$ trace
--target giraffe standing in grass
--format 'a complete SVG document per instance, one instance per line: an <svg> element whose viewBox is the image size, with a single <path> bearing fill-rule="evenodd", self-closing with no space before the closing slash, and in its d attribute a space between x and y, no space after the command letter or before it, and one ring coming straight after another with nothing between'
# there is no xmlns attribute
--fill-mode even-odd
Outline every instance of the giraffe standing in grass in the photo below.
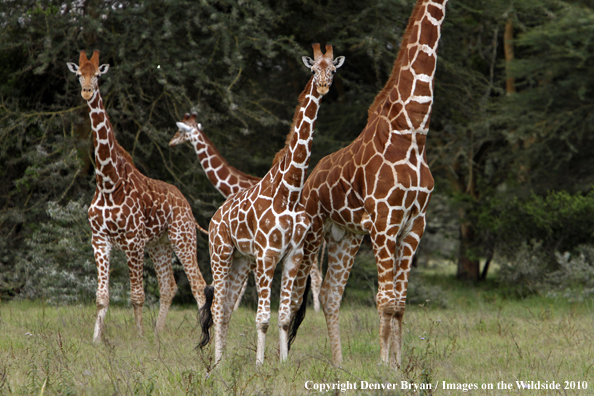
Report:
<svg viewBox="0 0 594 396"><path fill-rule="evenodd" d="M367 125L359 137L348 146L322 159L311 173L303 189L303 199L312 224L305 238L303 263L295 283L293 300L300 302L310 264L314 261L322 240L325 239L328 247L328 265L319 299L327 321L334 365L340 366L342 362L339 325L339 310L341 298L356 254L365 234L370 235L377 266L378 278L377 308L380 319L380 352L382 361L394 367L401 366L401 336L409 273L412 260L425 229L425 213L435 184L427 163L425 147L433 98L437 51L447 0L418 0L410 18L389 81L370 107Z"/></svg>
<svg viewBox="0 0 594 396"><path fill-rule="evenodd" d="M196 122L197 113L186 114L181 122L177 122L178 131L168 144L173 147L188 141L194 148L203 169L206 175L215 188L226 198L239 192L255 185L262 179L242 172L230 165L220 153L204 132L201 124ZM318 298L322 281L321 273L319 269L317 257L316 261L312 264L310 274L312 279L311 284L315 312L319 311L319 300ZM235 304L234 310L237 310L247 286L247 278ZM273 165L279 160L279 156L276 156ZM287 145L291 142L287 141Z"/></svg>
<svg viewBox="0 0 594 396"><path fill-rule="evenodd" d="M95 51L89 61L84 50L80 52L79 64L67 63L69 70L78 76L82 89L81 95L87 102L92 126L96 173L96 191L88 212L88 216L92 231L92 242L98 273L98 283L96 304L98 309L93 340L99 343L103 334L105 317L109 303L110 252L114 247L122 250L126 256L130 274L131 298L134 309L135 321L139 334L143 336L142 309L144 301L143 276L143 266L145 251L149 253L156 271L160 293L160 307L155 332L163 329L169 308L177 289L171 265L172 253L176 254L183 265L191 286L193 294L200 306L205 304L204 292L205 282L197 264L196 237L197 224L187 201L176 187L166 183L148 178L140 173L134 165L131 157L117 142L98 88L98 78L109 70L109 64L99 65L99 52Z"/></svg>
<svg viewBox="0 0 594 396"><path fill-rule="evenodd" d="M206 288L207 305L200 311L204 337L201 346L209 342L210 314L213 318L215 327L215 363L219 362L223 355L232 308L243 283L249 272L254 270L259 298L256 322L258 336L256 362L260 366L264 359L266 333L269 326L270 314L270 287L275 268L279 261L284 260L278 321L279 331L280 359L286 360L288 353L288 331L291 319L290 310L293 283L303 256L303 238L309 226L309 219L301 202L301 193L310 158L315 122L321 99L328 92L335 71L344 63L344 56L333 59L332 46L326 45L326 54L322 54L319 44L314 44L314 60L303 56L303 61L313 74L299 98L291 129L292 133L288 138L289 144L278 157L279 159L259 183L232 196L220 207L211 220L209 231L209 240L213 285Z"/></svg>

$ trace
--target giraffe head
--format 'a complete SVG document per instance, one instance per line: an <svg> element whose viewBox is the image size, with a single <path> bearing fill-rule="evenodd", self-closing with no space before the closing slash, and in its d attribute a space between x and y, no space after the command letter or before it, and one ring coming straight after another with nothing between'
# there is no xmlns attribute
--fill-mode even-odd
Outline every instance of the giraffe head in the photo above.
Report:
<svg viewBox="0 0 594 396"><path fill-rule="evenodd" d="M344 62L345 58L344 56L340 56L333 60L333 49L332 45L326 45L326 53L322 54L320 47L320 44L316 43L312 45L314 52L314 60L306 56L302 57L302 60L306 67L309 68L314 76L314 81L317 91L320 95L324 95L328 92L333 79L333 75L339 67L341 67Z"/></svg>
<svg viewBox="0 0 594 396"><path fill-rule="evenodd" d="M182 121L176 123L179 129L169 143L169 146L174 147L186 141L190 141L200 133L202 133L202 125L196 122L197 113L190 114L186 113Z"/></svg>
<svg viewBox="0 0 594 396"><path fill-rule="evenodd" d="M74 73L78 76L82 89L81 94L84 100L90 100L93 96L95 91L98 87L98 77L107 72L109 68L108 64L99 65L99 51L95 50L90 60L87 59L86 51L80 51L79 66L71 62L67 62L67 65L70 71Z"/></svg>

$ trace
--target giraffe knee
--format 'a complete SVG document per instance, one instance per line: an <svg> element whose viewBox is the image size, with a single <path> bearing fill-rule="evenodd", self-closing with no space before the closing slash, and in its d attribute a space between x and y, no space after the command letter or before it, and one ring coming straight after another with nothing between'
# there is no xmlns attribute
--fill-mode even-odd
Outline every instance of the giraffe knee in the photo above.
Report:
<svg viewBox="0 0 594 396"><path fill-rule="evenodd" d="M399 319L401 319L404 315L405 310L405 306L399 306L393 305L389 304L391 305L386 305L379 307L378 308L378 309L380 316L386 316L393 317Z"/></svg>
<svg viewBox="0 0 594 396"><path fill-rule="evenodd" d="M96 297L96 305L98 309L100 309L107 308L109 304L109 295L102 293L98 293Z"/></svg>
<svg viewBox="0 0 594 396"><path fill-rule="evenodd" d="M144 294L140 295L135 295L131 296L131 302L134 307L142 307L145 301Z"/></svg>
<svg viewBox="0 0 594 396"><path fill-rule="evenodd" d="M269 323L267 322L265 323L258 323L257 325L257 329L258 331L263 333L266 334L269 326Z"/></svg>

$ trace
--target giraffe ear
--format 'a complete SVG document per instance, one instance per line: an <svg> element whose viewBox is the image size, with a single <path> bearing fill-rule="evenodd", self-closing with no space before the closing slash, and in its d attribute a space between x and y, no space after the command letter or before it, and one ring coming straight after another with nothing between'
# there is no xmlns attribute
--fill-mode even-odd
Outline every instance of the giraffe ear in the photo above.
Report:
<svg viewBox="0 0 594 396"><path fill-rule="evenodd" d="M76 74L78 72L79 66L74 63L70 62L67 62L67 66L68 68L71 72Z"/></svg>
<svg viewBox="0 0 594 396"><path fill-rule="evenodd" d="M302 61L307 68L310 69L314 66L314 60L307 56L303 56L302 59Z"/></svg>
<svg viewBox="0 0 594 396"><path fill-rule="evenodd" d="M345 58L344 56L339 56L333 61L333 65L334 65L336 69L341 67L344 64Z"/></svg>
<svg viewBox="0 0 594 396"><path fill-rule="evenodd" d="M98 71L100 76L101 75L106 74L109 69L109 64L102 64L104 65L99 66Z"/></svg>

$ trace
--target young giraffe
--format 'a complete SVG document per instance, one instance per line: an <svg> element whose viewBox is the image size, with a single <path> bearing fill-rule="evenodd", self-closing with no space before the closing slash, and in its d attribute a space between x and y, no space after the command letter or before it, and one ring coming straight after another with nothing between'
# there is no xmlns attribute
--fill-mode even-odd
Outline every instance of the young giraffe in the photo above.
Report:
<svg viewBox="0 0 594 396"><path fill-rule="evenodd" d="M200 307L205 303L204 292L205 282L197 264L196 245L196 223L189 204L177 188L169 184L145 177L136 169L130 156L117 142L98 88L98 78L109 70L109 64L99 65L99 52L95 50L89 62L85 51L80 51L79 65L67 63L69 70L78 76L82 87L81 95L87 101L93 132L96 174L96 191L88 213L92 234L92 243L98 271L97 306L98 310L93 339L96 343L102 339L105 317L109 303L109 286L110 254L112 247L121 249L126 255L130 274L131 298L134 309L136 325L141 337L143 333L142 308L144 302L143 275L144 254L146 249L154 263L160 290L160 308L155 331L162 330L172 300L177 290L171 264L173 251L182 263L191 285L193 294Z"/></svg>
<svg viewBox="0 0 594 396"><path fill-rule="evenodd" d="M169 143L170 147L174 147L185 142L189 142L194 148L202 167L208 178L215 188L226 198L239 192L255 185L262 179L260 178L246 174L233 167L225 160L211 141L204 133L201 124L196 122L197 113L186 114L181 122L176 123L179 129ZM320 308L319 300L318 296L321 288L322 278L318 263L318 256L312 264L310 273L312 286L311 284L315 311L318 312ZM234 311L237 309L246 290L247 284L247 278L235 304ZM273 165L280 159L276 156ZM290 144L290 135L286 144Z"/></svg>
<svg viewBox="0 0 594 396"><path fill-rule="evenodd" d="M344 62L344 56L333 59L332 46L326 45L326 54L322 54L319 44L314 44L314 59L303 57L303 61L313 74L299 98L299 105L296 109L291 129L294 133L279 160L256 186L232 196L220 207L211 220L209 232L209 239L213 285L206 289L207 304L201 311L201 321L206 324L203 328L202 346L209 342L209 316L213 313L215 328L215 363L221 360L226 341L228 326L238 291L251 269L255 272L259 301L256 319L258 337L256 363L260 365L264 361L265 340L270 318L270 287L277 262L284 260L278 321L279 328L280 359L286 360L288 353L288 330L291 317L289 309L293 283L303 255L302 244L305 233L309 226L309 220L301 201L301 193L310 158L314 128L321 97L327 93L332 82L333 74ZM211 298L214 285L214 301L209 310Z"/></svg>
<svg viewBox="0 0 594 396"><path fill-rule="evenodd" d="M327 321L334 365L340 366L342 361L339 326L339 309L342 296L354 259L365 233L370 235L377 264L378 276L377 310L380 317L380 349L382 362L400 368L401 360L401 334L410 265L425 228L425 215L434 184L426 159L425 145L432 105L437 51L447 0L418 0L410 19L389 81L370 107L367 125L359 137L348 146L322 159L311 173L303 189L303 199L312 222L304 243L304 258L293 291L293 300L299 302L309 265L315 258L323 236L328 244L328 266L319 299Z"/></svg>

